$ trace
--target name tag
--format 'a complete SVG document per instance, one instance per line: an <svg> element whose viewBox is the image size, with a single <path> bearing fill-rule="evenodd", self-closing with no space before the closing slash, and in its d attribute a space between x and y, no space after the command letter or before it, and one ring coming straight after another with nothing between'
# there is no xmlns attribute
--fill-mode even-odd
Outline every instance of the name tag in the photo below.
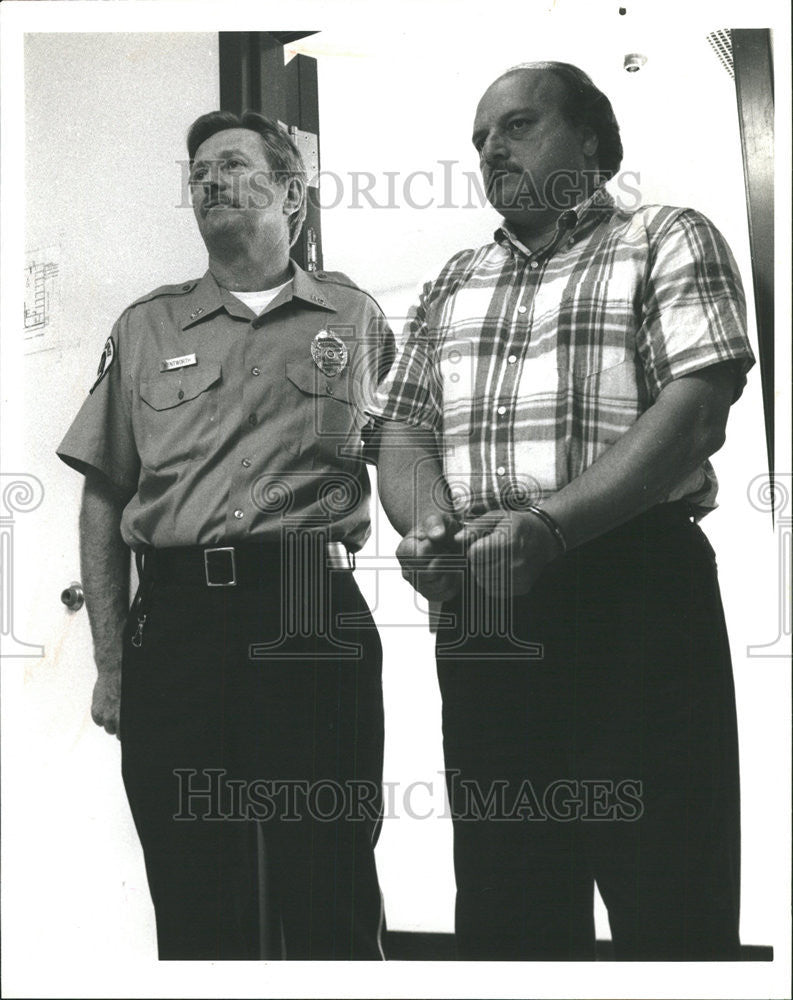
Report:
<svg viewBox="0 0 793 1000"><path fill-rule="evenodd" d="M196 365L197 361L195 353L187 355L163 360L160 365L160 371L165 372L190 366Z"/></svg>

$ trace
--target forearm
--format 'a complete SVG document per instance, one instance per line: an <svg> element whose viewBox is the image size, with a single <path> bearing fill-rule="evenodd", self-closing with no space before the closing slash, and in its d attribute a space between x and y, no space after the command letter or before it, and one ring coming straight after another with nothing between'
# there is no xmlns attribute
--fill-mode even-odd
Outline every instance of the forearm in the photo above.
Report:
<svg viewBox="0 0 793 1000"><path fill-rule="evenodd" d="M730 366L723 365L675 381L665 388L656 401L624 435L581 475L547 500L543 506L562 528L569 547L574 547L610 530L663 500L677 484L696 469L723 444L726 420L734 384L734 375Z"/></svg>
<svg viewBox="0 0 793 1000"><path fill-rule="evenodd" d="M94 654L99 673L118 670L121 664L122 634L129 607L129 550L120 535L120 519L127 500L99 474L88 474L86 478L80 515L80 554L82 579L94 647Z"/></svg>
<svg viewBox="0 0 793 1000"><path fill-rule="evenodd" d="M443 473L437 449L429 433L396 421L388 421L382 429L377 462L378 474L378 491L384 509L393 527L403 536L428 515L443 511Z"/></svg>

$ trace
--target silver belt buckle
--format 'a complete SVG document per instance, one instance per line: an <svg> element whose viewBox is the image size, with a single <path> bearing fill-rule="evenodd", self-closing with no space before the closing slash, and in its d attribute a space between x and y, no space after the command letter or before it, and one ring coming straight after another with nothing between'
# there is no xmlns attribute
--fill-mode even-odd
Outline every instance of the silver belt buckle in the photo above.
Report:
<svg viewBox="0 0 793 1000"><path fill-rule="evenodd" d="M233 547L217 547L215 548L208 548L203 551L206 585L209 587L225 587L236 586L237 582L236 574L235 551ZM217 570L217 566L210 568L210 557L214 556L221 553L227 554L227 561L221 562L221 569L228 569L227 575L231 578L219 582L213 581L210 577L218 574L211 571Z"/></svg>

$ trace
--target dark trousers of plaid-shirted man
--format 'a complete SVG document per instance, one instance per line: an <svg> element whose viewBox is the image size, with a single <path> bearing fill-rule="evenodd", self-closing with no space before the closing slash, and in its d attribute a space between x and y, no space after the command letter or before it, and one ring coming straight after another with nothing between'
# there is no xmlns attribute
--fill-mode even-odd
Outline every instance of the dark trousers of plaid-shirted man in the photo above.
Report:
<svg viewBox="0 0 793 1000"><path fill-rule="evenodd" d="M616 957L639 959L724 959L738 957L740 843L737 738L731 661L712 550L697 522L715 506L716 480L709 460L675 481L651 508L563 553L559 549L524 596L494 597L467 567L459 594L444 605L436 652L443 707L444 754L454 825L457 945L461 959L586 959L594 957L593 893L596 882L607 906ZM731 253L713 224L695 211L654 206L627 213L601 188L574 209L561 214L549 243L534 251L505 223L490 244L456 254L424 289L408 321L405 342L383 390L379 413L429 463L434 449L419 442L437 440L437 464L457 522L522 511L542 529L543 507L620 442L674 380L723 364L736 399L753 358L746 336L742 289ZM398 493L388 491L389 455L384 444L380 473L381 494L408 526ZM421 461L411 473L420 504Z"/></svg>

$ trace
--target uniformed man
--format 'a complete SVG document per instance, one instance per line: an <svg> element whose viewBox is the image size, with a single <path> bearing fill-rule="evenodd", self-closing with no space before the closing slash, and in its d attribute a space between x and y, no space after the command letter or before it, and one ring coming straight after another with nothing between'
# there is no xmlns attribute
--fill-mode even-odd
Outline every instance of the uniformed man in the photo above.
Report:
<svg viewBox="0 0 793 1000"><path fill-rule="evenodd" d="M383 732L380 640L349 565L368 535L370 486L361 451L364 399L388 363L393 339L375 302L341 273L306 273L288 257L305 217L306 178L299 152L282 129L256 113L212 112L195 121L187 136L195 217L210 258L204 277L156 289L124 310L105 345L96 382L57 452L86 478L80 521L82 571L98 669L92 712L95 723L121 737L123 778L144 852L162 959L247 959L260 955L259 912L275 913L284 955L290 959L379 959L382 910L373 851L379 825ZM131 610L128 599L128 549L136 553L141 583ZM258 897L262 857L267 859L267 907Z"/></svg>

